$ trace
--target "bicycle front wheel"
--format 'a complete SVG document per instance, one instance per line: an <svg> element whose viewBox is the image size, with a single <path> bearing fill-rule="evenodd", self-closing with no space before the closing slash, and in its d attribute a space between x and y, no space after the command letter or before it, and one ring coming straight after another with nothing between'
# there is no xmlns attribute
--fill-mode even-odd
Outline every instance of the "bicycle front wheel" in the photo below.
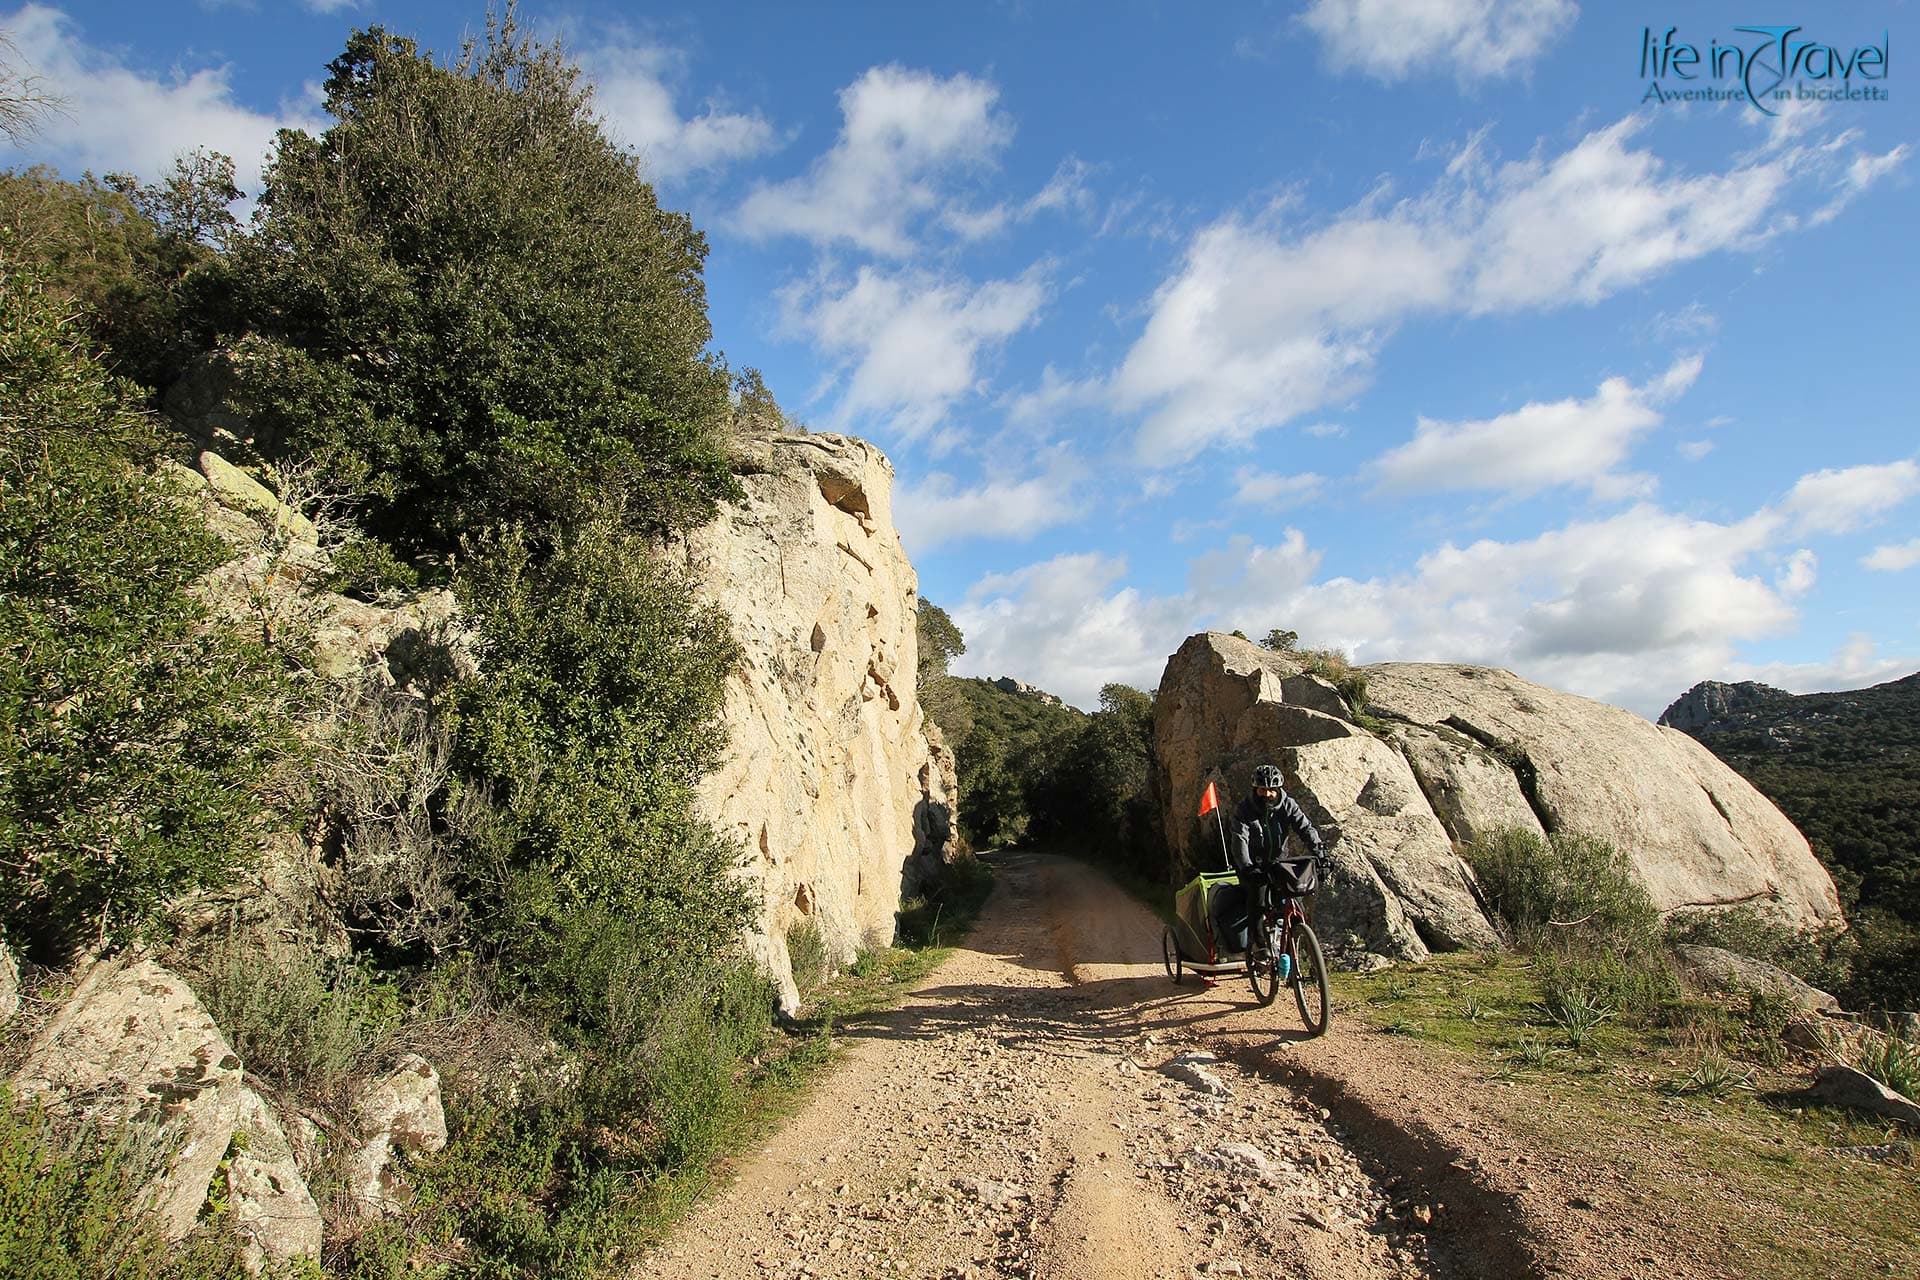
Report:
<svg viewBox="0 0 1920 1280"><path fill-rule="evenodd" d="M1303 921L1295 925L1289 940L1289 952L1292 958L1292 971L1288 980L1293 988L1298 1008L1309 1035L1318 1037L1327 1030L1330 1012L1329 988L1320 945L1314 931Z"/></svg>
<svg viewBox="0 0 1920 1280"><path fill-rule="evenodd" d="M1248 944L1247 972L1254 995L1262 1006L1271 1005L1276 998L1281 982L1277 971L1276 958L1278 952L1276 932L1269 931L1262 940L1257 923Z"/></svg>

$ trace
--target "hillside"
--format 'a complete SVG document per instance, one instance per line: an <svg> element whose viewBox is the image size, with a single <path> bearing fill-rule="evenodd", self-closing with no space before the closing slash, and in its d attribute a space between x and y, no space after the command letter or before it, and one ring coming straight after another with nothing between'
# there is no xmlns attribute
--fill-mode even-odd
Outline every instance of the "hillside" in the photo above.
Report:
<svg viewBox="0 0 1920 1280"><path fill-rule="evenodd" d="M956 678L953 685L971 710L971 726L955 743L962 799L960 818L963 831L974 844L984 846L1019 838L1026 831L1028 820L1026 781L1041 771L1045 763L1058 755L1087 719L1085 714L1050 695L1004 677L999 681L977 678Z"/></svg>
<svg viewBox="0 0 1920 1280"><path fill-rule="evenodd" d="M1857 885L1861 906L1885 908L1909 922L1920 921L1920 672L1862 690L1794 695L1762 685L1701 682L1667 709L1660 722L1690 733L1772 799L1804 832L1844 885Z"/></svg>

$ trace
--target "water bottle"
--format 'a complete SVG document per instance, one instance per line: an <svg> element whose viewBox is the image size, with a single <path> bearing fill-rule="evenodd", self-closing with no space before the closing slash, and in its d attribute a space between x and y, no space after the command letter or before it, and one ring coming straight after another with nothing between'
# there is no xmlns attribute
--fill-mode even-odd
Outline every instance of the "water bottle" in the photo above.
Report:
<svg viewBox="0 0 1920 1280"><path fill-rule="evenodd" d="M1290 980L1292 967L1292 959L1290 955L1284 952L1277 957L1277 972L1280 980L1285 981Z"/></svg>

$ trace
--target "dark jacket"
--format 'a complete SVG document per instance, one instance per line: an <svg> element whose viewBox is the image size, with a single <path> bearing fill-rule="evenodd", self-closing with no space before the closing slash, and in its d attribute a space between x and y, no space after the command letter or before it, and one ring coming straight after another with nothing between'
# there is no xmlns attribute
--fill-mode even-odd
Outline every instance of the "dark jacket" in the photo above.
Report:
<svg viewBox="0 0 1920 1280"><path fill-rule="evenodd" d="M1317 857L1323 850L1321 838L1298 805L1283 791L1272 809L1268 810L1258 798L1250 796L1240 801L1235 808L1228 841L1230 856L1236 870L1243 873L1258 866L1285 859L1284 843L1289 833L1297 835Z"/></svg>

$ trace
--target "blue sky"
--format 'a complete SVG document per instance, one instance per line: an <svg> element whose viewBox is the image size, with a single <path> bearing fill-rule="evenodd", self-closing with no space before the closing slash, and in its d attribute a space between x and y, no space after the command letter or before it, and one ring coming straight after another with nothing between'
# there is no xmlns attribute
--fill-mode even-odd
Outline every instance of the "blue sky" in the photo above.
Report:
<svg viewBox="0 0 1920 1280"><path fill-rule="evenodd" d="M1483 662L1652 715L1699 678L1759 678L1796 690L1858 686L1920 669L1920 428L1916 428L1920 84L1903 69L1910 4L1856 4L1759 15L1746 3L1580 4L1572 0L1325 0L1205 5L1028 3L708 4L687 8L527 3L521 19L565 42L594 78L609 133L642 153L663 196L707 231L714 344L732 364L758 366L783 405L816 430L852 431L880 443L896 466L895 512L927 597L947 606L968 637L963 674L1014 674L1090 707L1109 679L1151 688L1170 652L1193 630L1290 628L1357 658ZM276 126L322 127L317 84L353 27L382 23L444 53L484 21L480 4L147 2L0 9L0 26L68 108L2 163L159 174L178 150L204 144L234 154L251 191ZM1736 88L1737 78L1643 75L1643 28L1670 45L1766 45L1738 26L1798 21L1793 41L1868 53L1855 75L1784 86L1878 88L1883 101L1648 101L1648 88Z"/></svg>

